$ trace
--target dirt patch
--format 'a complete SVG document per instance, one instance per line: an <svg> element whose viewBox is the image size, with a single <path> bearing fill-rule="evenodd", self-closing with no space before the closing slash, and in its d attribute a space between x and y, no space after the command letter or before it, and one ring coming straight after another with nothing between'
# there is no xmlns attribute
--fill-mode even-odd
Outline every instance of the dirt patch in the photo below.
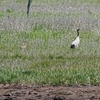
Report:
<svg viewBox="0 0 100 100"><path fill-rule="evenodd" d="M50 86L35 86L29 85L31 86L15 85L0 85L0 100L100 100L100 87L98 86L93 86L77 87L72 87L60 86L56 87Z"/></svg>

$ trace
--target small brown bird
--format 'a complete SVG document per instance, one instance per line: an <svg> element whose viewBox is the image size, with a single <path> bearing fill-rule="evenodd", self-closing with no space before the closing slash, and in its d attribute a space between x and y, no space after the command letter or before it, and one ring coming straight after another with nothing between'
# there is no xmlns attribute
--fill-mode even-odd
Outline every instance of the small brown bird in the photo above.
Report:
<svg viewBox="0 0 100 100"><path fill-rule="evenodd" d="M24 50L25 49L27 45L27 41L25 40L22 46L18 47L22 50Z"/></svg>

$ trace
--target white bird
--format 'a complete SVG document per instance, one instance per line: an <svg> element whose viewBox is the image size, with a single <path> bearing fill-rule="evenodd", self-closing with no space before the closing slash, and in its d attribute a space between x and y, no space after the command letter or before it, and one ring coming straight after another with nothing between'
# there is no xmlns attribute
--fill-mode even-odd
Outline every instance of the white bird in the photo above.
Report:
<svg viewBox="0 0 100 100"><path fill-rule="evenodd" d="M79 43L80 43L79 32L80 29L77 29L77 37L72 43L70 47L70 48L74 48L78 47Z"/></svg>

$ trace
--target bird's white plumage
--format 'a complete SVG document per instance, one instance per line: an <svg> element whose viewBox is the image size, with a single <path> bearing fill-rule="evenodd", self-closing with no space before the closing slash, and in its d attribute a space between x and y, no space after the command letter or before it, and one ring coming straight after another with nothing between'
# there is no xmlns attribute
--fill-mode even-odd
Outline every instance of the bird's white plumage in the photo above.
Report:
<svg viewBox="0 0 100 100"><path fill-rule="evenodd" d="M72 45L75 45L75 47L79 47L78 46L80 42L79 35L72 43Z"/></svg>
<svg viewBox="0 0 100 100"><path fill-rule="evenodd" d="M70 48L74 48L78 47L79 43L80 43L79 32L80 29L77 29L77 37L72 43L70 47Z"/></svg>

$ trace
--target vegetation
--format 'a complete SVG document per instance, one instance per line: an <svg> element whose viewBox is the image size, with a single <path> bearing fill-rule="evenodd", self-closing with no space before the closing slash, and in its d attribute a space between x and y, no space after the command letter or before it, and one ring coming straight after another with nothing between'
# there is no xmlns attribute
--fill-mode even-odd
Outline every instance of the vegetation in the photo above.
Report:
<svg viewBox="0 0 100 100"><path fill-rule="evenodd" d="M74 1L68 0L36 0L32 2L30 16L28 19L26 13L26 8L27 2L20 0L12 0L12 2L9 0L0 1L1 5L0 8L1 9L0 14L0 83L7 84L5 83L15 84L19 83L28 84L42 85L46 84L51 85L88 85L86 84L93 85L100 85L100 34L99 36L100 30L99 31L100 24L100 10L99 3L98 5L99 0L78 0ZM76 29L80 27L80 43L79 47L74 50L70 49L71 42L76 38ZM23 41L27 41L26 48L20 50L20 46L25 42Z"/></svg>

